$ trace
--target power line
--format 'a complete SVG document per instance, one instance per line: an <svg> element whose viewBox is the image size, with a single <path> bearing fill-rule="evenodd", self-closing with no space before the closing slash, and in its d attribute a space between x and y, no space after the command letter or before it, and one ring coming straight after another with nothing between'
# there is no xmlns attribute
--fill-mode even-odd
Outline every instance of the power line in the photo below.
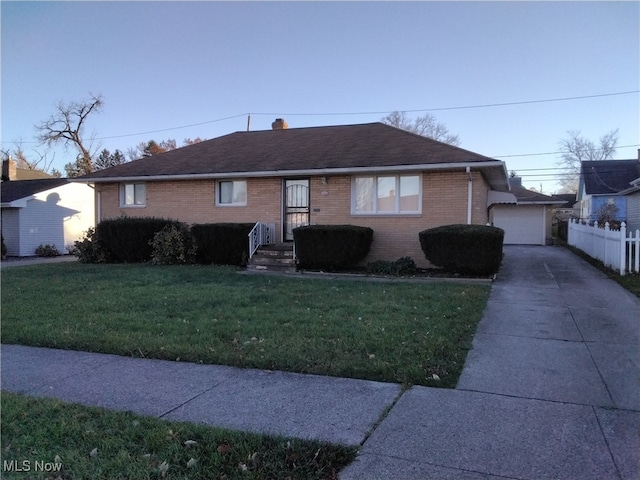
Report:
<svg viewBox="0 0 640 480"><path fill-rule="evenodd" d="M545 103L576 100L613 96L635 94L640 93L640 90L631 90L633 91L618 92L581 96L554 98L550 99L532 100L512 102L460 106L403 110L404 112L413 113L420 112L441 111L483 108L520 105L527 104ZM288 113L278 112L251 113L254 115L278 115L301 116L327 116L331 115L335 116L344 115L362 115L387 114L394 111L371 111L369 112L335 112L313 113L300 113L290 112Z"/></svg>
<svg viewBox="0 0 640 480"><path fill-rule="evenodd" d="M491 158L507 158L520 157L533 156L554 155L566 153L571 153L568 151L557 151L555 152L533 153L520 154L502 155L495 155ZM640 144L631 144L629 145L616 146L616 149L630 148L635 147L639 147ZM599 148L600 149L595 149L596 151L605 149Z"/></svg>
<svg viewBox="0 0 640 480"><path fill-rule="evenodd" d="M187 125L165 128L142 132L101 137L96 138L95 140L103 140L145 135L187 128L209 124L237 118L249 115L271 116L275 115L302 116L337 116L360 115L380 115L392 113L394 111L370 111L368 112L318 112L314 113L288 112L258 112L260 113L249 112ZM410 113L455 110L485 108L554 102L578 100L634 94L640 93L640 89L630 91L616 92L579 96L511 102L445 107L428 108L405 110L404 111ZM498 156L494 158L505 158L514 156L545 155L563 152L514 155ZM36 144L39 142L21 142L29 144ZM15 142L3 141L2 143L13 143Z"/></svg>

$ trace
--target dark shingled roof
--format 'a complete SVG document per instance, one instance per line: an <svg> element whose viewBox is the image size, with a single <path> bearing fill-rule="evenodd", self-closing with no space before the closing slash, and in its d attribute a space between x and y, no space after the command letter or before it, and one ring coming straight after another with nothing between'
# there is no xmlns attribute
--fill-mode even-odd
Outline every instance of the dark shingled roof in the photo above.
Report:
<svg viewBox="0 0 640 480"><path fill-rule="evenodd" d="M586 161L582 162L581 169L581 178L584 183L585 193L589 195L598 194L613 194L629 188L632 181L640 176L640 161L636 159L630 160L616 160Z"/></svg>
<svg viewBox="0 0 640 480"><path fill-rule="evenodd" d="M0 184L0 203L6 203L32 196L33 195L68 183L67 178L47 178L45 179L21 180L5 181Z"/></svg>
<svg viewBox="0 0 640 480"><path fill-rule="evenodd" d="M567 194L554 194L553 197L556 198L561 201L565 204L561 207L563 208L573 208L573 206L576 202L576 194L574 193L569 193Z"/></svg>
<svg viewBox="0 0 640 480"><path fill-rule="evenodd" d="M546 195L530 190L529 190L522 186L521 181L522 181L521 177L509 177L510 192L516 197L518 204L536 203L537 204L562 204L562 201L554 197Z"/></svg>
<svg viewBox="0 0 640 480"><path fill-rule="evenodd" d="M386 167L449 163L494 162L498 167L503 164L497 160L379 123L242 132L238 132L95 172L79 178L83 180L107 181L111 178L123 178L196 175L215 175L231 173L288 172L314 170L351 169L362 167Z"/></svg>

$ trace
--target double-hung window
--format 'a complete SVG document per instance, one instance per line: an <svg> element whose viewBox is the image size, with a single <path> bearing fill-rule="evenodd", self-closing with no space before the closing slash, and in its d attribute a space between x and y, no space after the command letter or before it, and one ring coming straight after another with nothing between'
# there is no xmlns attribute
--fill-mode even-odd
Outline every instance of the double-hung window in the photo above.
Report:
<svg viewBox="0 0 640 480"><path fill-rule="evenodd" d="M222 206L247 206L247 182L244 180L224 180L218 182L217 185L216 204Z"/></svg>
<svg viewBox="0 0 640 480"><path fill-rule="evenodd" d="M144 207L146 204L146 187L144 183L125 183L121 184L120 195L120 203L122 207Z"/></svg>
<svg viewBox="0 0 640 480"><path fill-rule="evenodd" d="M421 214L421 186L420 175L367 175L354 177L352 183L352 202L351 209L353 215L388 215Z"/></svg>

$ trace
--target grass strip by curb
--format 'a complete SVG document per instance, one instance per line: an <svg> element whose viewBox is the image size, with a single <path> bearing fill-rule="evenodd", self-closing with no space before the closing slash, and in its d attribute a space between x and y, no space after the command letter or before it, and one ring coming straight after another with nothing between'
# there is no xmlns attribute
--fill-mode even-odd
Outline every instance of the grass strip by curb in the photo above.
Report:
<svg viewBox="0 0 640 480"><path fill-rule="evenodd" d="M171 478L245 480L282 478L299 479L336 479L338 471L351 462L358 452L355 447L336 446L327 443L236 432L194 424L166 421L123 412L113 412L98 408L66 403L51 399L36 399L2 391L2 479L35 479L58 478L65 480L90 478L95 479L156 479Z"/></svg>

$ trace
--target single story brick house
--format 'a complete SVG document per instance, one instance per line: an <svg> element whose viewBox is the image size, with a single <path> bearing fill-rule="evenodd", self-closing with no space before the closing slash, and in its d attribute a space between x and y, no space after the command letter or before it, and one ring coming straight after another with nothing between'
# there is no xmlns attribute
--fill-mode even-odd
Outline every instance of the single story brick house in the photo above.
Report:
<svg viewBox="0 0 640 480"><path fill-rule="evenodd" d="M80 240L87 229L95 225L94 218L95 209L94 204L95 195L92 188L88 185L72 183L65 178L35 178L37 179L3 181L0 186L1 228L9 256L35 256L37 247L41 245L53 245L62 254L67 253L67 247L72 246L76 240Z"/></svg>
<svg viewBox="0 0 640 480"><path fill-rule="evenodd" d="M419 244L418 231L446 224L488 224L490 199L497 191L508 195L509 185L504 162L379 123L288 129L283 119L276 119L271 130L238 132L137 160L79 177L75 181L93 184L95 189L97 221L123 216L151 216L176 219L189 223L240 222L262 222L276 225L276 242L292 241L292 228L307 224L351 224L371 227L374 231L374 241L367 261L380 259L391 260L410 255L418 264L427 264Z"/></svg>

